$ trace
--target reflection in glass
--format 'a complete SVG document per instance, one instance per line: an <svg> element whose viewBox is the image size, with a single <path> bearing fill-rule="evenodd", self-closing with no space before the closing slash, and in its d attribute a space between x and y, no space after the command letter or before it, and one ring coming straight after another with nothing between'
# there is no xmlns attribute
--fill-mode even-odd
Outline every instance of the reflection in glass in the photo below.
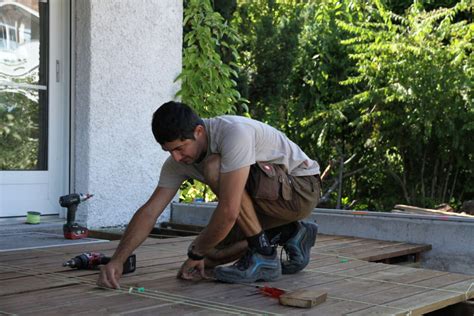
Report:
<svg viewBox="0 0 474 316"><path fill-rule="evenodd" d="M47 6L37 0L30 0L6 1L0 0L0 170L47 170L46 156L47 148L47 74L46 70L47 62L47 48L45 44L47 36L47 19L43 19L47 12Z"/></svg>
<svg viewBox="0 0 474 316"><path fill-rule="evenodd" d="M16 89L16 91L2 91L0 94L0 122L1 133L0 138L1 144L0 165L2 170L15 170L36 169L39 146L38 145L39 132L38 119L38 91L32 90L29 91Z"/></svg>

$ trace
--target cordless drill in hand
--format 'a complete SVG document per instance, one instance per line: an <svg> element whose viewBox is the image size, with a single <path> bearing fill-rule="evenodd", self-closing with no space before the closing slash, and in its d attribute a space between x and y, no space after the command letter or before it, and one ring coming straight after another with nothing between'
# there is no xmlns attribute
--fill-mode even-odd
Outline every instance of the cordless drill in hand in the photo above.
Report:
<svg viewBox="0 0 474 316"><path fill-rule="evenodd" d="M111 258L104 255L104 254L96 252L87 252L70 259L62 264L64 266L68 266L72 268L80 269L84 270L92 270L97 269L99 265L104 265L110 262ZM136 255L132 253L127 259L123 265L123 274L134 272L136 268Z"/></svg>
<svg viewBox="0 0 474 316"><path fill-rule="evenodd" d="M87 200L93 196L92 194L80 194L75 193L67 195L60 197L59 202L60 205L67 208L67 219L66 224L63 225L63 231L65 239L78 239L87 238L88 234L88 229L75 223L75 217L78 205L82 202Z"/></svg>

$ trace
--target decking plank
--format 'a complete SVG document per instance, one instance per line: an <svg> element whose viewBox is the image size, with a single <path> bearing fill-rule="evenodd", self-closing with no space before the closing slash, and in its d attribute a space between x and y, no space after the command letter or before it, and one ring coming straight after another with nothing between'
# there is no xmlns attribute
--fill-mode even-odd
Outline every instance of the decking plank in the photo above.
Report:
<svg viewBox="0 0 474 316"><path fill-rule="evenodd" d="M166 239L149 239L136 250L137 260L137 269L135 273L125 275L120 279L122 290L102 290L95 286L99 271L69 269L61 266L62 262L83 252L98 251L111 255L118 244L118 240L102 244L77 245L18 252L14 252L6 259L2 256L0 262L0 312L8 313L62 315L66 313L75 315L97 313L101 314L148 315L196 314L200 315L253 314L300 314L306 312L318 315L341 315L347 313L361 316L365 313L394 314L412 310L417 313L462 300L461 291L466 291L473 277L463 275L368 262L359 258L387 257L424 250L428 246L338 236L318 235L316 246L312 250L311 261L306 269L296 275L286 275L268 285L289 290L302 288L328 291L328 300L308 311L279 305L277 300L261 295L255 287L238 284L226 284L213 281L190 282L176 279L177 271L186 257L186 250L193 237ZM144 287L144 293L137 293L138 287ZM474 296L473 287L467 297ZM445 291L431 289L443 287ZM132 293L127 292L132 287Z"/></svg>
<svg viewBox="0 0 474 316"><path fill-rule="evenodd" d="M442 308L458 302L466 300L467 297L474 296L474 291L470 292L469 296L464 297L469 286L474 281L474 277L458 274L454 274L446 273L441 275L432 273L432 277L422 278L420 273L413 272L412 281L404 285L382 289L367 298L367 302L377 305L386 305L398 309L405 309L405 312L411 312L416 315L422 314ZM377 306L373 306L353 313L356 315L375 315L384 309ZM428 277L428 272L424 274Z"/></svg>
<svg viewBox="0 0 474 316"><path fill-rule="evenodd" d="M381 249L378 249L376 253L372 253L371 251L367 251L364 253L358 253L356 257L362 260L373 261L377 261L397 257L413 254L417 254L422 252L431 250L431 245L415 245L405 244L403 245L395 245L391 247L385 247Z"/></svg>
<svg viewBox="0 0 474 316"><path fill-rule="evenodd" d="M36 275L34 276L28 276L23 278L2 280L0 290L0 296L12 294L17 294L51 288L55 287L59 287L73 284L77 284L78 282L74 280L60 279L52 279L47 276L49 275Z"/></svg>

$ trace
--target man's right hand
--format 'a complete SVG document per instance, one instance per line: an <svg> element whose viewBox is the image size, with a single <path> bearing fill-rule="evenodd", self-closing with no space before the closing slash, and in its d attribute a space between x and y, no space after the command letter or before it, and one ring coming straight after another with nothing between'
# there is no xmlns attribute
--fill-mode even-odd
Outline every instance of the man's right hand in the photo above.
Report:
<svg viewBox="0 0 474 316"><path fill-rule="evenodd" d="M101 267L100 272L99 278L96 285L103 287L118 289L121 288L118 281L122 275L123 271L123 264L117 260L112 259L109 263Z"/></svg>
<svg viewBox="0 0 474 316"><path fill-rule="evenodd" d="M141 207L135 213L127 227L115 252L110 262L106 265L102 266L97 285L103 287L119 289L120 286L118 281L122 275L123 271L123 263L130 254L147 238L149 233L154 226L159 216L177 193L177 189L157 187L148 201Z"/></svg>

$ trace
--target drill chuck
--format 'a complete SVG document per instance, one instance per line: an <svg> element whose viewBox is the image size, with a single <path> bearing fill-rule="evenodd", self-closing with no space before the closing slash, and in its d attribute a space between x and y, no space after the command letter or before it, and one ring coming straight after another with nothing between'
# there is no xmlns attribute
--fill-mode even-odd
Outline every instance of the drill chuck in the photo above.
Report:
<svg viewBox="0 0 474 316"><path fill-rule="evenodd" d="M68 207L72 205L77 205L84 201L88 200L89 198L93 197L93 194L88 194L90 193L85 194L81 193L77 194L78 193L72 193L74 194L65 195L60 197L59 202L62 207Z"/></svg>

